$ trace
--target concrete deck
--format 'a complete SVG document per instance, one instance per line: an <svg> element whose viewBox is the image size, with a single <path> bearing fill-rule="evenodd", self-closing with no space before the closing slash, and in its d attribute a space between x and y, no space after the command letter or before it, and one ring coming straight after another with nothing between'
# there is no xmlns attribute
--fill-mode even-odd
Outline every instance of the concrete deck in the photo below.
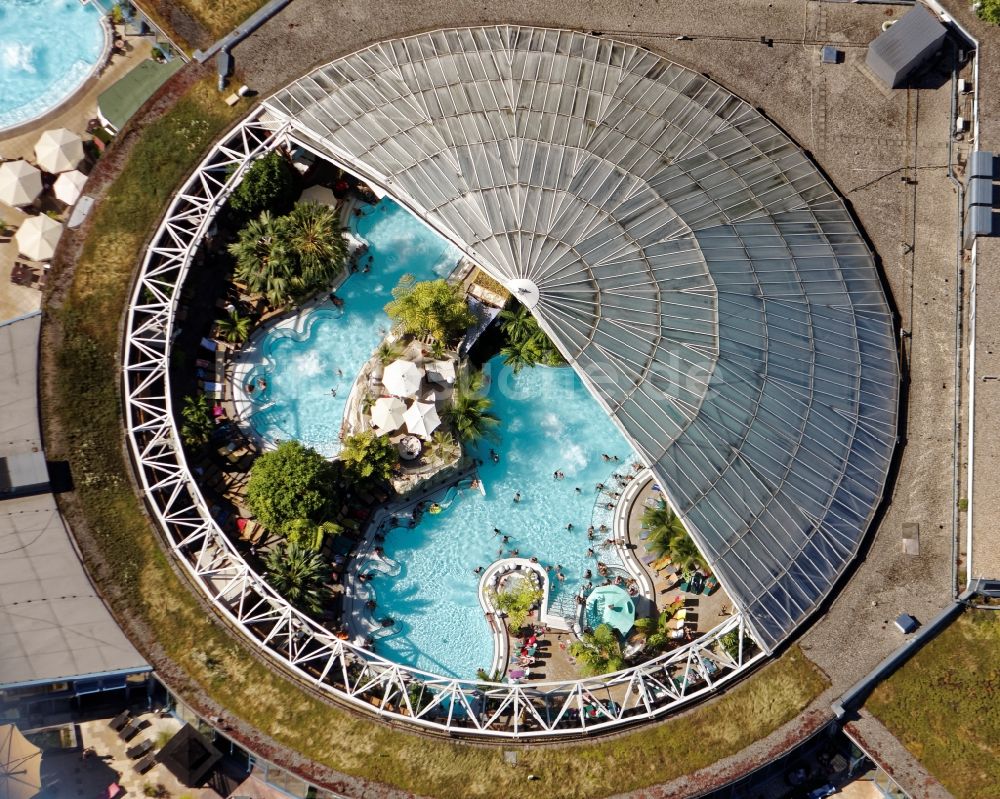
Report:
<svg viewBox="0 0 1000 799"><path fill-rule="evenodd" d="M148 57L152 46L150 37L125 36L126 47L124 53L111 55L108 62L100 72L85 83L81 90L48 114L28 124L0 133L0 159L25 159L34 162L34 146L42 131L55 128L65 128L83 135L86 131L88 121L97 117L97 99L99 94ZM10 282L10 275L16 261L31 262L19 257L15 240L11 236L9 241L0 240L0 322L40 309L42 296L39 289L16 285ZM0 219L18 228L28 216L23 210L0 204ZM49 201L43 208L61 209L62 205ZM42 264L34 264L40 270Z"/></svg>

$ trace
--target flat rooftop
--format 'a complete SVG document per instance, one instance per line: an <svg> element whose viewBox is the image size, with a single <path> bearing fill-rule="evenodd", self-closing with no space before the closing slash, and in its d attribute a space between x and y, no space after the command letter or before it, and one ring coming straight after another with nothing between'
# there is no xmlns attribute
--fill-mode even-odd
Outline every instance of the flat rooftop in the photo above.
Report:
<svg viewBox="0 0 1000 799"><path fill-rule="evenodd" d="M125 636L94 589L51 493L0 500L0 687L61 680L145 668L146 663ZM41 452L37 396L37 362L41 313L37 313L0 325L0 423L0 457Z"/></svg>

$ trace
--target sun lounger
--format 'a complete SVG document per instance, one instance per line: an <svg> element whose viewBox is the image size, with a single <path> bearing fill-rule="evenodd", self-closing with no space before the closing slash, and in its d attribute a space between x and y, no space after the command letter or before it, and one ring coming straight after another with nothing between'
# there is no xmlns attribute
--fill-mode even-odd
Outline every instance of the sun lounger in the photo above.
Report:
<svg viewBox="0 0 1000 799"><path fill-rule="evenodd" d="M651 531L647 530L642 530L639 535L639 539L644 541L648 539L651 535Z"/></svg>
<svg viewBox="0 0 1000 799"><path fill-rule="evenodd" d="M143 774L151 768L156 761L156 753L149 753L136 763L134 767L135 771L141 774Z"/></svg>
<svg viewBox="0 0 1000 799"><path fill-rule="evenodd" d="M139 758L147 754L153 747L153 741L147 738L138 744L128 748L126 751L126 755L131 759Z"/></svg>
<svg viewBox="0 0 1000 799"><path fill-rule="evenodd" d="M118 734L121 739L127 742L139 732L141 724L137 719L131 719L125 727L120 730Z"/></svg>
<svg viewBox="0 0 1000 799"><path fill-rule="evenodd" d="M128 710L124 710L113 718L109 723L109 727L117 732L119 732L125 727L128 722L130 714Z"/></svg>
<svg viewBox="0 0 1000 799"><path fill-rule="evenodd" d="M642 561L644 565L651 566L659 557L653 554L650 554L643 557Z"/></svg>

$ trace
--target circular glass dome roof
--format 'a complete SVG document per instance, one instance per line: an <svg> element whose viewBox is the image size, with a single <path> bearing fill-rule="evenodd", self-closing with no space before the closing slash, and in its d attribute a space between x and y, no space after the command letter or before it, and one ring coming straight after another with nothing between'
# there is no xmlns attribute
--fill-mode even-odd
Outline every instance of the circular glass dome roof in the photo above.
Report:
<svg viewBox="0 0 1000 799"><path fill-rule="evenodd" d="M880 501L896 438L898 370L892 317L869 248L835 190L798 146L758 111L711 80L636 46L570 31L503 26L446 30L381 43L321 67L273 96L265 105L297 138L381 186L443 233L493 276L524 295L537 319L655 473L704 554L766 649L772 649L815 609L853 558Z"/></svg>

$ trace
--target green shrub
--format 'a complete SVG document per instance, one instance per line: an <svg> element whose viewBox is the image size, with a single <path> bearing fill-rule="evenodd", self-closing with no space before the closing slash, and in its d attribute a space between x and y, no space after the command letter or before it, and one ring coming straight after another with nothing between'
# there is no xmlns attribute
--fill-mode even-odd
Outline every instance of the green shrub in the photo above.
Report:
<svg viewBox="0 0 1000 799"><path fill-rule="evenodd" d="M247 489L247 500L251 510L262 524L270 530L282 534L287 532L287 525L294 520L307 519L317 522L323 522L335 493L335 468L321 454L297 441L283 441L276 450L262 454L254 463Z"/></svg>
<svg viewBox="0 0 1000 799"><path fill-rule="evenodd" d="M235 189L229 199L229 207L245 220L256 218L263 211L268 210L277 215L281 215L290 211L299 193L299 176L286 156L281 152L274 150L257 160L247 169L241 182Z"/></svg>
<svg viewBox="0 0 1000 799"><path fill-rule="evenodd" d="M1000 0L978 0L975 6L976 12L980 19L993 24L1000 24Z"/></svg>
<svg viewBox="0 0 1000 799"><path fill-rule="evenodd" d="M508 629L515 631L520 629L524 624L530 611L542 598L543 592L527 579L522 579L508 590L499 592L492 592L490 598L496 608L506 614Z"/></svg>

